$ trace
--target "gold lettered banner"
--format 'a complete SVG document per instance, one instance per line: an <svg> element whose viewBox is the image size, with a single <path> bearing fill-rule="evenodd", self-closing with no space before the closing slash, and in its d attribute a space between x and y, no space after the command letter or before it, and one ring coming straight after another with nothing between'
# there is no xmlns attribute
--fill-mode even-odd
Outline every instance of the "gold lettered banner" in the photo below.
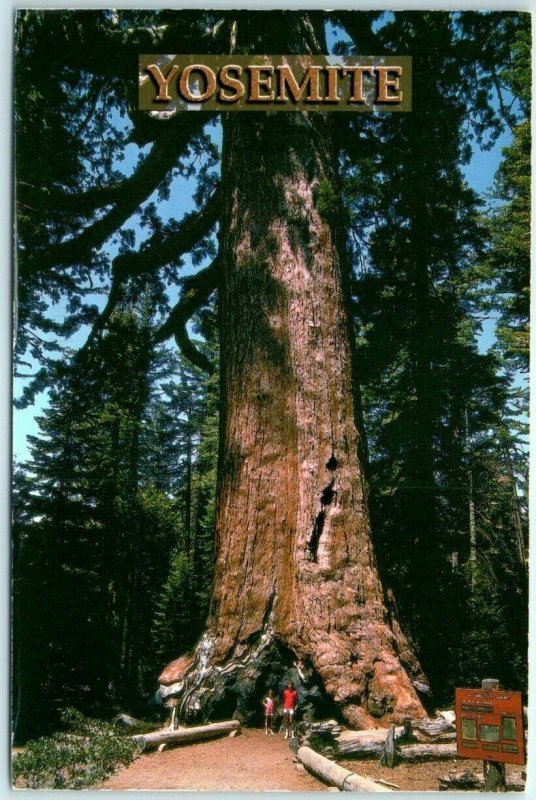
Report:
<svg viewBox="0 0 536 800"><path fill-rule="evenodd" d="M269 111L385 111L410 112L412 107L412 60L410 56L359 56L295 55L291 56L197 55L165 55L145 54L139 56L139 109L146 111Z"/></svg>

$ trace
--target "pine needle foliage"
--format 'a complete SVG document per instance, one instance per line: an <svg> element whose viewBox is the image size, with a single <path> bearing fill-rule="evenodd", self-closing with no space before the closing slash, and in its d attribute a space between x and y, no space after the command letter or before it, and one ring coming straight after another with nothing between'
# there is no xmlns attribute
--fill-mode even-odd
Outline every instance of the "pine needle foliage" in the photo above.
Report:
<svg viewBox="0 0 536 800"><path fill-rule="evenodd" d="M12 770L13 783L16 788L39 789L88 789L102 782L120 766L126 766L140 754L139 746L128 735L120 732L110 723L86 717L73 708L67 708L61 716L64 729L50 736L30 741L25 748L13 761Z"/></svg>

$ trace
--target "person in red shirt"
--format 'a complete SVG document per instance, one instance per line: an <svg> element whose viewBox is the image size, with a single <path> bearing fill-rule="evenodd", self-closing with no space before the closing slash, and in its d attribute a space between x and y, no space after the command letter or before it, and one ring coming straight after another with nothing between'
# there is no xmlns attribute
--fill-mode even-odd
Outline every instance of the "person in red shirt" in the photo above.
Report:
<svg viewBox="0 0 536 800"><path fill-rule="evenodd" d="M285 731L284 739L292 738L295 736L294 723L294 717L298 700L298 694L291 680L283 692L283 719Z"/></svg>

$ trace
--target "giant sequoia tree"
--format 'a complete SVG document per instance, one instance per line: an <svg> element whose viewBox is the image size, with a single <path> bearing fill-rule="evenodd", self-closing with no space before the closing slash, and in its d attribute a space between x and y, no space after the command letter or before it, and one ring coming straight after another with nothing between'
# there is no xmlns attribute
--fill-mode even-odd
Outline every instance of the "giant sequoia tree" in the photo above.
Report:
<svg viewBox="0 0 536 800"><path fill-rule="evenodd" d="M410 678L422 677L400 633L390 622L378 576L371 539L360 440L354 412L351 345L346 296L348 265L338 217L342 215L330 116L290 114L259 120L233 114L223 124L221 258L222 279L220 293L222 380L221 456L216 529L218 544L215 584L207 630L186 680L186 705L191 705L210 687L218 700L230 684L247 682L248 666L262 659L284 663L290 653L316 672L329 696L340 703L348 720L365 725L373 715L419 713L420 705ZM322 52L326 48L320 27L298 17L287 23L285 35L262 40L262 48L271 52ZM239 35L247 44L251 33L240 26Z"/></svg>
<svg viewBox="0 0 536 800"><path fill-rule="evenodd" d="M22 359L44 363L26 395L29 399L55 369L52 334L67 335L86 322L92 326L83 352L91 359L116 309L127 306L151 283L153 303L163 318L153 337L158 342L174 336L185 357L209 372L213 365L190 340L187 321L218 290L221 372L220 436L216 522L215 579L206 630L195 650L166 671L164 695L177 697L184 713L227 714L236 711L247 717L267 681L279 681L294 668L305 695L313 701L336 702L349 722L359 726L424 713L416 689L427 691L426 679L397 621L392 602L387 602L377 568L368 514L366 470L358 393L359 372L350 313L350 263L340 167L341 155L354 160L371 153L374 132L348 114L337 120L328 114L228 114L221 120L222 142L219 176L208 114L148 115L135 110L137 85L128 65L139 52L326 53L324 13L161 12L21 13L18 26L17 61L19 252L19 351ZM163 223L152 193L165 200L177 175L197 178L196 211ZM355 45L368 49L379 43L373 32L374 14L340 17ZM138 165L125 176L117 168L128 144L140 147ZM47 302L68 298L66 321L60 325L46 317ZM185 253L203 267L185 279L179 277ZM136 250L134 233L127 226L133 214L145 232L145 241ZM170 309L166 286L180 287L179 299ZM489 110L484 80L479 119ZM100 309L91 301L107 289L106 304ZM38 137L42 145L36 158L28 145ZM64 160L54 157L59 142L69 155Z"/></svg>

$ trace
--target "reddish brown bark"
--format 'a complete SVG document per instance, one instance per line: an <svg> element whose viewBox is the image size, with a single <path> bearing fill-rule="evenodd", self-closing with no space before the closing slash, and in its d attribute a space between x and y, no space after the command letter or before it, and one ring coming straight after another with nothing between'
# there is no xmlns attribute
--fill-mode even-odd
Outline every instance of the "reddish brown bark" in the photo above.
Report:
<svg viewBox="0 0 536 800"><path fill-rule="evenodd" d="M302 674L315 675L352 725L364 727L424 714L411 679L424 679L400 629L390 622L373 552L358 428L355 418L350 331L344 290L345 266L338 229L342 223L329 115L281 113L273 115L231 114L225 123L222 180L224 210L219 241L224 276L220 291L222 379L220 475L217 506L217 558L213 597L206 631L188 675L169 690L182 695L183 709L215 707L227 690L246 702L257 702L267 661L299 659Z"/></svg>
<svg viewBox="0 0 536 800"><path fill-rule="evenodd" d="M245 119L237 115L227 124L226 171L222 181L229 186L221 242L225 274L220 297L222 341L222 438L217 520L217 559L214 591L207 631L190 676L190 702L198 693L193 684L215 681L216 673L206 677L215 664L232 674L255 662L254 650L279 641L320 676L325 689L353 725L370 726L375 716L389 721L423 713L410 677L423 679L399 629L390 625L372 546L352 388L352 362L340 258L331 224L317 208L336 184L329 147L320 147L317 141L330 142L326 121L303 117L300 123ZM283 127L288 136L284 154L272 146ZM247 159L250 151L262 154L255 164Z"/></svg>

